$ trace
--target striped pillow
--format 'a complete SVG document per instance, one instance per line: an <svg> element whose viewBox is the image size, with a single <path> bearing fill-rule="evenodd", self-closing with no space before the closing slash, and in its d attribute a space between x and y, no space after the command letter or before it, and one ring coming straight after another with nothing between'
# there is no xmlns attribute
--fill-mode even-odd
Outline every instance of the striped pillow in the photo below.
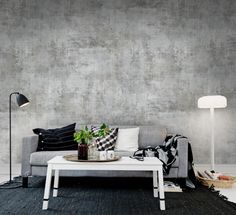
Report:
<svg viewBox="0 0 236 215"><path fill-rule="evenodd" d="M97 147L98 151L110 150L114 150L116 141L117 139L118 132L118 128L112 128L108 134L104 137L96 137L96 139ZM94 134L98 134L99 128L100 127L92 126L91 125L91 130Z"/></svg>
<svg viewBox="0 0 236 215"><path fill-rule="evenodd" d="M61 128L51 129L47 129L37 128L33 129L33 132L39 136L38 143L37 151L49 151L68 150L76 150L78 146L78 145L74 140L73 134L75 133L75 128L76 122L72 124Z"/></svg>

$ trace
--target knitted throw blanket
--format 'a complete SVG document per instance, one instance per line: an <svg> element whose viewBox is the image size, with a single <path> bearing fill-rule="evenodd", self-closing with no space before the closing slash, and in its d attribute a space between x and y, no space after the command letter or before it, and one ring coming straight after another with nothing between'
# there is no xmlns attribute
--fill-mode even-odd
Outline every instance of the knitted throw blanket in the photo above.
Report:
<svg viewBox="0 0 236 215"><path fill-rule="evenodd" d="M144 149L140 149L135 152L133 156L133 158L148 157L154 156L159 158L159 159L163 164L163 173L166 175L168 175L171 167L174 162L176 161L178 154L177 145L178 139L183 138L187 138L183 136L178 134L174 134L176 135L167 135L162 145L158 145L158 146L154 148L152 147L147 147Z"/></svg>

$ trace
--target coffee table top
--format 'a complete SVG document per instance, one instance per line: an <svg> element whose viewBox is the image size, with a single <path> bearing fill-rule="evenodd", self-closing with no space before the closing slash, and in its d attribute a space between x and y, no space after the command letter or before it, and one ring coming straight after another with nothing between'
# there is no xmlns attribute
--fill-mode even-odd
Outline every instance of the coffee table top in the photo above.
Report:
<svg viewBox="0 0 236 215"><path fill-rule="evenodd" d="M48 161L48 165L50 165L53 169L68 170L119 170L150 171L157 171L162 170L162 163L158 158L154 157L145 157L143 162L129 157L121 157L119 160L111 162L76 162L68 161L61 156L55 156L55 157Z"/></svg>
<svg viewBox="0 0 236 215"><path fill-rule="evenodd" d="M122 157L118 160L116 161L103 163L99 162L92 162L94 163L88 162L76 162L68 161L61 156L56 156L47 162L49 163L47 164L66 164L83 165L87 164L92 165L115 165L120 164L127 165L125 164L134 165L162 165L162 163L158 158L154 157L145 157L143 162L136 159L133 159L129 157Z"/></svg>

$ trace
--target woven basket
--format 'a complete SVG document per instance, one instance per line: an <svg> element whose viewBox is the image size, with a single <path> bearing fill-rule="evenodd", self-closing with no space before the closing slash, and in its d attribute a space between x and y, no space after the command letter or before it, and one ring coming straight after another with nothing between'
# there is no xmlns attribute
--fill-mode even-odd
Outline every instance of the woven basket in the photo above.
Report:
<svg viewBox="0 0 236 215"><path fill-rule="evenodd" d="M229 176L229 180L214 180L203 178L199 176L197 176L197 178L200 182L202 185L206 186L211 187L212 185L217 188L231 188L236 181L236 177L233 177Z"/></svg>

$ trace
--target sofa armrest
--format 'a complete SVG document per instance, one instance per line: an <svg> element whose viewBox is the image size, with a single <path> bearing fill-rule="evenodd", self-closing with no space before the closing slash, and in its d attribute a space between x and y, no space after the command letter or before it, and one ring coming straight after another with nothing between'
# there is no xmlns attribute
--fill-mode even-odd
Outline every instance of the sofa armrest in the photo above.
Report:
<svg viewBox="0 0 236 215"><path fill-rule="evenodd" d="M178 177L181 178L187 178L188 176L188 139L186 138L179 138L177 141L177 146L178 152L179 162Z"/></svg>
<svg viewBox="0 0 236 215"><path fill-rule="evenodd" d="M23 138L22 147L22 154L21 171L21 175L22 177L26 177L31 175L31 171L30 158L31 153L36 152L38 143L38 136L34 135L36 136L31 136L25 137Z"/></svg>

